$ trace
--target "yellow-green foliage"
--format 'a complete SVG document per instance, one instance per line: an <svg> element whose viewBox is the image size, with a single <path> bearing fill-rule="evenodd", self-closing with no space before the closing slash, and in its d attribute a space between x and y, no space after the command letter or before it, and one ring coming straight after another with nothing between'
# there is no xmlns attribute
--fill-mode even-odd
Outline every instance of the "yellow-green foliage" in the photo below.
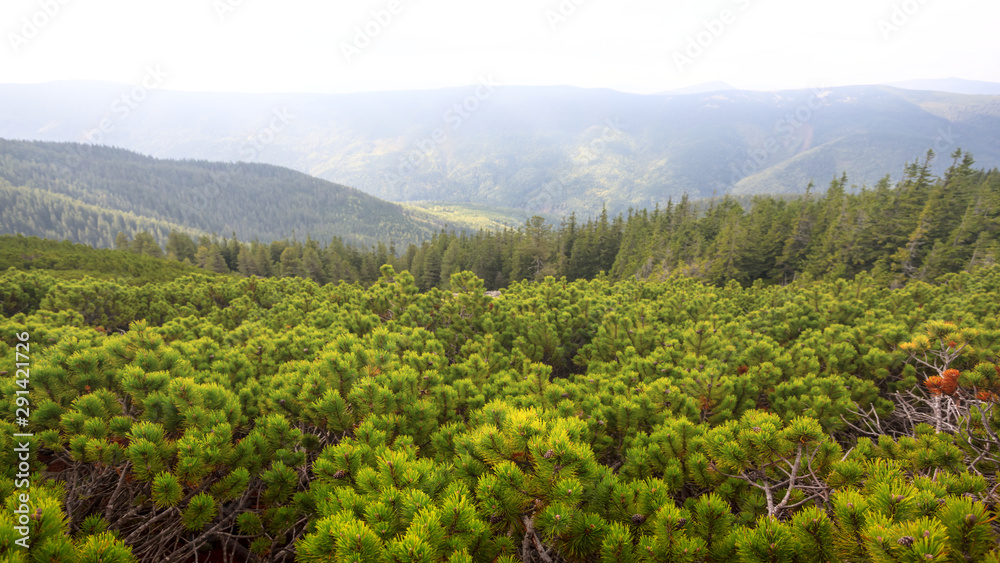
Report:
<svg viewBox="0 0 1000 563"><path fill-rule="evenodd" d="M114 561L189 559L226 543L228 552L267 561L641 561L740 562L763 561L989 561L997 540L990 523L995 516L1000 347L1000 266L891 290L862 275L851 281L799 281L786 286L714 287L681 277L657 283L554 279L510 285L501 297L486 296L483 281L466 272L453 275L450 291L419 291L414 277L385 266L374 286L324 285L297 278L248 279L195 276L133 288L93 279L67 282L32 273L44 294L32 295L21 272L0 273L0 283L18 284L17 299L36 303L34 311L8 311L0 320L0 362L14 366L19 334L30 333L30 383L19 383L11 367L0 381L0 553L9 560ZM30 385L32 502L31 553L16 546L14 425L17 391ZM959 370L954 389L927 384L944 369Z"/></svg>

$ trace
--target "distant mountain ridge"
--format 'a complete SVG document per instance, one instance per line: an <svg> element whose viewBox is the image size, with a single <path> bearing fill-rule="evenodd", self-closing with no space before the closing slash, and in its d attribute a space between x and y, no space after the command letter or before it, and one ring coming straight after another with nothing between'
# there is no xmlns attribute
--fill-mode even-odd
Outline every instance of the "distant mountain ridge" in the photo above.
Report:
<svg viewBox="0 0 1000 563"><path fill-rule="evenodd" d="M393 201L430 201L517 209L523 215L535 213L596 215L605 203L610 212L661 205L686 193L694 198L725 194L801 193L812 179L819 186L848 170L850 183L872 185L888 173L898 180L906 163L919 159L932 147L940 156L933 170L941 172L955 148L972 152L981 167L1000 166L1000 96L977 96L870 86L767 92L724 90L693 94L628 94L604 89L504 86L486 76L477 85L437 90L343 94L233 94L154 91L124 118L113 106L129 87L103 83L60 83L33 85L0 85L0 137L57 141L95 140L162 158L265 162L285 166ZM279 131L273 125L277 115L285 116ZM101 123L112 126L110 132L98 134Z"/></svg>
<svg viewBox="0 0 1000 563"><path fill-rule="evenodd" d="M1000 83L953 78L944 79L923 79L894 82L885 85L904 89L934 91L973 95L1000 95Z"/></svg>

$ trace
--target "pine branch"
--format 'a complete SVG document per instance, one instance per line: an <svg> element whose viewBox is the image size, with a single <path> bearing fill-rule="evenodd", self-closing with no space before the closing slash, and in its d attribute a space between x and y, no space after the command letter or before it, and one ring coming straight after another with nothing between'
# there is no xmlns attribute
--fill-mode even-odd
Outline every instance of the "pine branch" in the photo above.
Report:
<svg viewBox="0 0 1000 563"><path fill-rule="evenodd" d="M171 507L156 515L130 534L129 536L124 539L125 543L130 544L136 540L139 534L140 534L148 528L154 523L157 522L167 516L175 513L179 515L180 511L175 507Z"/></svg>
<svg viewBox="0 0 1000 563"><path fill-rule="evenodd" d="M131 462L126 461L124 465L121 467L119 480L116 488L109 500L104 515L105 520L111 521L111 516L114 510L116 501L123 490L125 486L128 474L128 471L131 466Z"/></svg>
<svg viewBox="0 0 1000 563"><path fill-rule="evenodd" d="M784 497L778 505L774 507L774 511L770 512L770 515L774 516L779 511L783 509L787 503L795 487L795 483L796 479L802 459L803 445L799 444L797 448L796 458L792 466L791 473L789 477L788 484Z"/></svg>

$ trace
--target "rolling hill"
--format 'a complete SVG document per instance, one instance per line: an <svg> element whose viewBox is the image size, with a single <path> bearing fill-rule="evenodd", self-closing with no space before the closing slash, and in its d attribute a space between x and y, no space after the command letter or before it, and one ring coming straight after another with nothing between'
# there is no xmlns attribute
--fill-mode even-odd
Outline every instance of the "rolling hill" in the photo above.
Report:
<svg viewBox="0 0 1000 563"><path fill-rule="evenodd" d="M322 241L336 236L348 242L364 245L392 241L398 244L423 241L447 225L431 215L372 197L359 191L274 165L246 163L231 164L202 161L157 159L121 149L73 143L12 141L0 139L0 215L3 233L17 233L82 242L103 247L110 246L118 230L130 235L145 229L163 244L170 229L195 234L203 233L234 234L242 240L258 239L264 241L309 235Z"/></svg>
<svg viewBox="0 0 1000 563"><path fill-rule="evenodd" d="M34 85L0 85L0 137L57 141L100 142L164 158L264 162L288 167L395 202L426 201L505 208L515 216L537 213L596 215L604 203L611 212L660 205L685 193L695 198L716 194L801 193L811 179L821 186L847 170L851 183L872 185L888 173L898 180L906 164L921 158L930 147L940 155L934 171L941 172L957 147L973 153L981 167L1000 166L1000 96L967 95L879 86L864 86L770 92L727 90L686 94L637 95L598 89L504 86L485 80L477 86L437 90L340 94L235 94L153 91L133 109L124 112L120 100L130 87L104 83L53 83ZM240 169L262 171L261 164L240 164Z"/></svg>

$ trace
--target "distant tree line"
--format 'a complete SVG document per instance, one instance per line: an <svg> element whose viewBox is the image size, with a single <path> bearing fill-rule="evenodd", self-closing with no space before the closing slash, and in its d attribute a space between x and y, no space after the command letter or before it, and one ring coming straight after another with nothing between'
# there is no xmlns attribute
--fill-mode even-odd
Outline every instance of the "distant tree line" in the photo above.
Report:
<svg viewBox="0 0 1000 563"><path fill-rule="evenodd" d="M850 277L865 270L899 284L908 279L932 279L939 275L994 263L1000 259L1000 170L975 170L973 156L958 150L950 156L954 160L943 177L935 177L930 170L934 152L907 166L903 179L894 185L886 176L874 188L850 186L846 174L832 180L824 196L816 194L811 184L802 197L758 196L748 199L725 197L702 201L680 200L652 210L632 211L612 217L604 210L598 217L581 220L572 214L556 226L533 216L521 228L471 233L440 232L421 244L399 249L391 242L362 248L335 238L325 246L308 236L305 241L281 240L266 244L212 236L192 237L176 230L169 233L165 249L160 248L151 234L140 233L133 239L120 233L114 246L153 256L164 256L219 273L237 272L245 276L291 276L311 278L318 283L345 281L367 284L377 281L381 264L412 272L420 289L447 288L451 274L466 270L474 272L492 290L520 280L540 280L550 276L589 280L603 273L612 278L661 278L680 274L720 284L733 279L747 286L757 280L769 283L786 283L804 274L813 277Z"/></svg>

